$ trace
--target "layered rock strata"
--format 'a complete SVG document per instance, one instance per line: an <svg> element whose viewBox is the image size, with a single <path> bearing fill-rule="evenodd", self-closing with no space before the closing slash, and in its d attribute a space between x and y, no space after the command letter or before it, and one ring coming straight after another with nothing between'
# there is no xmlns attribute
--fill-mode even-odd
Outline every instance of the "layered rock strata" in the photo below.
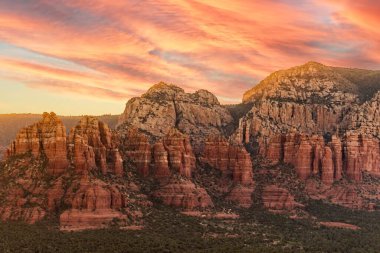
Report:
<svg viewBox="0 0 380 253"><path fill-rule="evenodd" d="M20 130L15 139L7 150L5 158L30 152L35 157L46 157L48 162L47 169L48 173L52 175L59 175L65 170L68 165L67 156L66 133L65 127L55 113L44 113L42 120L34 124Z"/></svg>
<svg viewBox="0 0 380 253"><path fill-rule="evenodd" d="M99 169L104 174L113 173L119 176L123 176L123 161L116 145L113 141L112 132L106 124L93 117L86 116L80 120L80 121L75 127L71 129L69 137L69 155L72 160L72 164L78 172L89 171L95 169Z"/></svg>
<svg viewBox="0 0 380 253"><path fill-rule="evenodd" d="M0 187L0 194L5 197L0 209L0 218L4 220L23 220L32 224L48 216L60 214L60 221L61 229L72 230L107 227L116 220L119 221L118 225L126 225L135 224L142 216L141 209L151 205L146 196L139 192L139 187L127 180L123 179L123 161L119 152L115 134L103 123L92 117L85 117L71 130L67 144L65 129L61 122L53 113L49 114L45 113L41 121L20 131L16 139L12 144L7 153L8 159L0 173L1 178L7 178L6 183Z"/></svg>
<svg viewBox="0 0 380 253"><path fill-rule="evenodd" d="M171 206L189 210L197 208L205 208L213 206L212 200L205 190L192 182L192 175L196 167L196 159L191 145L189 136L180 132L177 128L170 129L165 136L158 140L151 143L148 137L135 128L131 128L123 131L121 135L122 149L125 160L131 162L137 169L140 175L145 178L150 177L159 182L159 188L152 193L154 197L159 199L165 204Z"/></svg>
<svg viewBox="0 0 380 253"><path fill-rule="evenodd" d="M252 203L251 195L254 189L253 172L253 167L250 155L249 154L244 147L229 143L224 137L218 136L213 136L206 140L202 154L199 160L203 166L206 166L221 172L222 177L219 184L227 184L232 183L232 188L226 197L227 200L237 203L243 207L249 207Z"/></svg>

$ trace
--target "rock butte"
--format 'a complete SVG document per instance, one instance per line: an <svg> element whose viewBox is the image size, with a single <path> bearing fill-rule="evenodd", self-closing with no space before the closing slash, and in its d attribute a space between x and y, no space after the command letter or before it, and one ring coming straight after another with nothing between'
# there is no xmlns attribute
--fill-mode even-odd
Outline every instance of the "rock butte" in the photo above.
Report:
<svg viewBox="0 0 380 253"><path fill-rule="evenodd" d="M167 205L187 213L202 217L226 207L248 208L253 204L263 205L267 209L278 211L289 211L304 207L303 199L322 199L348 208L374 210L376 200L380 199L380 186L376 180L380 175L380 82L369 81L363 73L374 74L370 71L360 70L364 77L358 78L353 70L326 66L312 61L304 65L273 73L243 95L243 104L223 106L214 95L205 90L188 93L176 86L163 83L156 84L141 96L129 100L115 130L93 117L83 117L67 136L61 120L53 113L44 113L41 121L22 129L5 152L0 178L7 178L6 184L0 186L0 193L6 197L0 207L0 218L4 220L23 220L32 223L50 216L59 217L61 230L75 230L107 227L115 221L122 227L144 227L144 213L152 208L153 203Z"/></svg>
<svg viewBox="0 0 380 253"><path fill-rule="evenodd" d="M84 117L71 131L67 141L64 126L54 113L44 113L41 121L20 131L16 139L5 154L9 159L2 173L4 177L14 177L16 181L3 186L2 193L8 196L0 208L0 217L4 220L16 220L20 219L33 223L44 218L48 214L57 214L60 218L61 228L65 230L73 230L104 227L116 217L125 225L136 224L141 217L140 209L151 204L147 197L140 193L138 186L131 187L130 182L123 180L117 183L104 177L113 175L119 178L123 176L123 161L117 147L114 134L105 124L92 117ZM129 207L130 202L136 203L133 211ZM134 193L135 197L131 198L130 193Z"/></svg>

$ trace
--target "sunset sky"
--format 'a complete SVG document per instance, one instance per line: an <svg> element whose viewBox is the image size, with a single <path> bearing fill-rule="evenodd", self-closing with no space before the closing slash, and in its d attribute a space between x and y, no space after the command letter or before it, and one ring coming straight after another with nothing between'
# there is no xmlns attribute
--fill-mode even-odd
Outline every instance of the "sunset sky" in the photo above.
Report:
<svg viewBox="0 0 380 253"><path fill-rule="evenodd" d="M375 69L380 69L380 1L306 0L155 0L0 0L0 113L10 113L54 111L66 115L121 113L128 99L142 94L152 85L161 81L177 84L190 92L200 89L206 89L216 94L222 103L240 103L243 93L271 72L313 60L329 65Z"/></svg>

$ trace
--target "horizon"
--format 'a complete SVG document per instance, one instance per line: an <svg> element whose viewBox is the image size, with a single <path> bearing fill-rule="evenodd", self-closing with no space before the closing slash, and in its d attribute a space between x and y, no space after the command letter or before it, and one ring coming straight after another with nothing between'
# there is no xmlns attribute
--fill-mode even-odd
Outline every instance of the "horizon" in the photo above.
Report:
<svg viewBox="0 0 380 253"><path fill-rule="evenodd" d="M120 116L120 114L110 114L92 115L87 114L75 115L67 115L55 114L59 117L77 117L92 116L96 117L105 116ZM9 115L41 115L41 116L46 112L49 113L56 113L53 111L48 111L50 112L45 111L45 112L38 113L27 113L29 112L23 113L0 113L0 116Z"/></svg>
<svg viewBox="0 0 380 253"><path fill-rule="evenodd" d="M2 89L0 96L0 114L21 113L39 114L45 111L53 111L59 115L86 115L121 114L127 101L133 97L140 96L153 85L161 81L182 87L188 93L204 88L216 95L222 104L236 104L241 102L243 93L253 87L272 72L314 61L330 66L365 69L380 69L379 39L380 35L376 28L380 23L380 19L377 14L380 10L380 3L368 0L355 3L348 1L312 0L300 2L289 0L253 1L193 1L161 0L154 3L130 0L121 2L97 0L47 2L42 0L24 2L5 0L0 3L0 82Z"/></svg>

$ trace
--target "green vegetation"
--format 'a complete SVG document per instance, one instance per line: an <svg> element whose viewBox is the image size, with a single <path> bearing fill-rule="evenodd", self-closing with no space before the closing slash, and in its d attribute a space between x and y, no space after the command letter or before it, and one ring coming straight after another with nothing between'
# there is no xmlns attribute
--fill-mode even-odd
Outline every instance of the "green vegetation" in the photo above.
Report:
<svg viewBox="0 0 380 253"><path fill-rule="evenodd" d="M0 252L380 252L380 212L373 212L355 211L317 201L311 201L305 209L319 221L338 221L350 223L362 227L358 231L321 227L312 219L293 220L283 215L272 214L258 207L238 211L242 218L236 220L227 220L205 219L185 216L167 207L158 205L146 218L144 230L138 231L125 231L112 228L99 230L76 232L59 232L55 222L47 221L34 225L30 225L16 222L0 223Z"/></svg>

